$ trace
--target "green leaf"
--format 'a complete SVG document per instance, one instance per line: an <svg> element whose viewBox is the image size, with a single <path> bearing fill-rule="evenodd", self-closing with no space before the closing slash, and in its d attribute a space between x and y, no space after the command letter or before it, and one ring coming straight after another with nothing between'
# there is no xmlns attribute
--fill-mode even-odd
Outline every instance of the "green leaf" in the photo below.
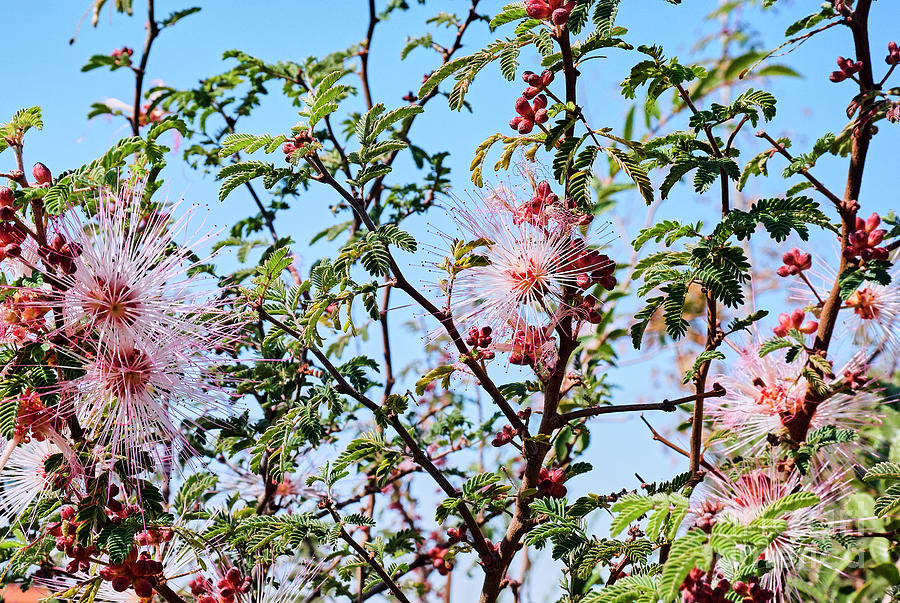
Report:
<svg viewBox="0 0 900 603"><path fill-rule="evenodd" d="M686 372L683 378L683 384L687 384L698 375L704 363L710 362L715 359L725 360L725 356L723 353L717 350L704 350L697 357L691 369Z"/></svg>
<svg viewBox="0 0 900 603"><path fill-rule="evenodd" d="M527 14L525 8L519 4L512 4L504 7L503 10L491 19L489 26L492 31L505 24L518 20L527 18Z"/></svg>
<svg viewBox="0 0 900 603"><path fill-rule="evenodd" d="M900 464L892 462L880 462L875 465L866 472L863 478L864 481L870 481L878 479L900 480Z"/></svg>
<svg viewBox="0 0 900 603"><path fill-rule="evenodd" d="M789 494L782 498L767 505L759 511L757 518L774 519L779 519L790 512L815 505L820 502L820 498L816 495L810 492L804 492L802 491Z"/></svg>
<svg viewBox="0 0 900 603"><path fill-rule="evenodd" d="M632 493L629 493L618 500L612 507L612 511L616 514L611 523L610 528L610 536L615 536L620 533L633 522L654 508L654 500L648 497Z"/></svg>
<svg viewBox="0 0 900 603"><path fill-rule="evenodd" d="M671 601L677 600L680 587L690 571L695 567L707 567L705 547L707 536L704 532L698 529L692 529L672 544L667 562L664 566L660 582L660 593L662 600Z"/></svg>
<svg viewBox="0 0 900 603"><path fill-rule="evenodd" d="M420 378L415 385L416 394L420 396L424 394L425 390L429 384L438 379L441 379L442 385L445 389L449 387L449 381L450 377L457 369L452 365L441 365L431 370Z"/></svg>

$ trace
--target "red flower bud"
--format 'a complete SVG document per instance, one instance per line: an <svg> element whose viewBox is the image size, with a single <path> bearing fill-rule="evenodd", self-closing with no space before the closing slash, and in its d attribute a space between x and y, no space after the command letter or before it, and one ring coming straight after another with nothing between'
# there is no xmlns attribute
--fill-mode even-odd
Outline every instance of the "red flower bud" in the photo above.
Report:
<svg viewBox="0 0 900 603"><path fill-rule="evenodd" d="M32 173L36 181L40 185L49 185L52 181L52 175L49 169L41 161L34 164Z"/></svg>

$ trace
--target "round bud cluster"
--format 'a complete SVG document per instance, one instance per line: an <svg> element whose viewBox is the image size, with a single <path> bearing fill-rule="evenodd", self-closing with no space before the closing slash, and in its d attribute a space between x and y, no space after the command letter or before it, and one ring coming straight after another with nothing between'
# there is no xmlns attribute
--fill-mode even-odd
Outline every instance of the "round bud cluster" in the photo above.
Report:
<svg viewBox="0 0 900 603"><path fill-rule="evenodd" d="M900 64L900 47L896 42L892 41L888 45L889 54L886 56L885 61L888 65L895 65Z"/></svg>
<svg viewBox="0 0 900 603"><path fill-rule="evenodd" d="M451 553L448 558L449 547L439 544L431 548L428 553L434 568L442 575L448 575L454 567L453 562L454 555Z"/></svg>
<svg viewBox="0 0 900 603"><path fill-rule="evenodd" d="M530 100L545 90L554 79L554 74L549 70L545 70L539 75L531 71L524 71L522 78L528 86L521 96Z"/></svg>
<svg viewBox="0 0 900 603"><path fill-rule="evenodd" d="M889 253L886 248L880 246L886 234L886 230L878 228L882 220L877 213L873 213L865 220L857 216L855 228L848 236L848 245L844 251L844 256L848 258L860 257L863 262L871 260L887 260Z"/></svg>
<svg viewBox="0 0 900 603"><path fill-rule="evenodd" d="M76 270L75 259L80 256L83 250L79 244L67 241L65 237L61 234L56 234L48 245L40 247L38 251L40 255L44 258L46 262L57 267L66 274L74 274Z"/></svg>
<svg viewBox="0 0 900 603"><path fill-rule="evenodd" d="M706 577L706 572L698 568L693 568L685 579L681 586L682 601L685 603L728 603L729 599L725 596L731 589L731 585L728 580L724 578L720 578L715 586L707 582Z"/></svg>
<svg viewBox="0 0 900 603"><path fill-rule="evenodd" d="M87 571L90 567L90 558L99 551L93 546L86 547L77 542L76 533L77 528L82 522L75 521L76 509L71 506L64 506L60 512L62 521L49 524L47 528L47 534L55 539L57 550L64 551L71 560L66 567L67 572Z"/></svg>
<svg viewBox="0 0 900 603"><path fill-rule="evenodd" d="M136 539L138 543L144 546L155 546L172 540L174 536L174 532L171 530L163 528L148 528L137 534Z"/></svg>
<svg viewBox="0 0 900 603"><path fill-rule="evenodd" d="M492 441L492 446L496 447L500 447L512 441L516 434L516 432L512 426L508 424L505 424ZM524 408L516 413L518 418L526 425L527 424L532 412L531 408Z"/></svg>
<svg viewBox="0 0 900 603"><path fill-rule="evenodd" d="M521 224L526 222L536 226L546 226L549 221L549 217L545 209L559 202L559 197L551 191L548 181L541 181L536 188L535 194L531 199L523 203L516 208L513 219L514 224Z"/></svg>
<svg viewBox="0 0 900 603"><path fill-rule="evenodd" d="M134 50L126 46L121 47L123 48L116 49L112 51L111 55L114 59L118 59L121 57L125 57L130 63L130 58L133 54Z"/></svg>
<svg viewBox="0 0 900 603"><path fill-rule="evenodd" d="M796 247L790 250L782 256L783 265L775 271L779 276L786 277L792 275L796 275L805 270L808 270L811 266L811 254L802 252Z"/></svg>
<svg viewBox="0 0 900 603"><path fill-rule="evenodd" d="M401 99L410 103L414 103L419 99L413 91L409 91L408 94L404 95Z"/></svg>
<svg viewBox="0 0 900 603"><path fill-rule="evenodd" d="M818 321L811 320L804 323L805 312L801 309L795 309L791 314L783 313L778 316L779 325L772 330L776 336L783 337L787 335L792 329L796 329L802 333L807 334L815 333L818 329Z"/></svg>
<svg viewBox="0 0 900 603"><path fill-rule="evenodd" d="M495 447L500 447L512 441L516 433L512 426L506 423L497 434L490 444Z"/></svg>
<svg viewBox="0 0 900 603"><path fill-rule="evenodd" d="M725 577L720 577L713 588L712 581L703 570L694 567L681 585L682 599L683 603L729 603L735 600L726 596L730 591L739 596L739 600L743 603L769 603L774 600L774 592L762 587L758 577L752 576L745 581L735 581L732 585Z"/></svg>
<svg viewBox="0 0 900 603"><path fill-rule="evenodd" d="M703 501L700 507L696 513L696 517L695 526L707 533L711 533L712 529L716 522L716 515L723 509L723 505L718 501Z"/></svg>
<svg viewBox="0 0 900 603"><path fill-rule="evenodd" d="M608 256L595 250L589 250L585 248L583 240L577 239L572 242L575 253L571 267L584 272L577 276L577 285L584 290L594 285L599 284L607 291L613 290L618 283L614 275L615 264Z"/></svg>
<svg viewBox="0 0 900 603"><path fill-rule="evenodd" d="M858 390L864 387L868 381L866 374L866 370L862 369L856 370L845 370L843 374L844 382L847 387L854 391Z"/></svg>
<svg viewBox="0 0 900 603"><path fill-rule="evenodd" d="M546 340L542 330L534 327L529 327L526 329L521 329L516 332L513 338L512 345L512 350L509 357L509 363L516 365L526 365L533 366L539 358L541 349Z"/></svg>
<svg viewBox="0 0 900 603"><path fill-rule="evenodd" d="M760 584L758 576L751 576L746 582L742 581L737 581L731 586L734 592L742 597L742 603L768 603L774 600L774 593L770 590L763 588Z"/></svg>
<svg viewBox="0 0 900 603"><path fill-rule="evenodd" d="M860 60L855 62L851 59L838 56L837 63L839 70L832 72L829 77L830 81L837 83L846 80L847 78L856 79L854 76L862 69L863 64Z"/></svg>
<svg viewBox="0 0 900 603"><path fill-rule="evenodd" d="M239 568L230 568L214 587L211 581L202 575L197 575L190 581L189 586L191 592L197 599L197 603L233 603L241 595L250 592L251 581L249 577L245 577Z"/></svg>
<svg viewBox="0 0 900 603"><path fill-rule="evenodd" d="M495 357L495 353L491 350L487 349L492 343L492 328L488 326L484 326L479 329L474 327L469 330L465 341L467 345L471 346L478 354L479 358L490 360Z"/></svg>
<svg viewBox="0 0 900 603"><path fill-rule="evenodd" d="M573 0L565 3L561 0L526 0L526 12L529 17L534 19L549 20L555 25L560 26L564 25L567 21L572 10L577 3Z"/></svg>
<svg viewBox="0 0 900 603"><path fill-rule="evenodd" d="M585 295L577 308L582 311L586 320L592 324L599 324L602 320L603 316L599 310L600 306L599 300L595 297L591 295Z"/></svg>
<svg viewBox="0 0 900 603"><path fill-rule="evenodd" d="M497 561L500 546L499 542L495 544L488 539L486 537L484 543L491 553L485 555L481 555L479 563L484 567L493 567Z"/></svg>
<svg viewBox="0 0 900 603"><path fill-rule="evenodd" d="M509 123L510 127L523 135L530 133L534 127L535 123L540 124L545 123L549 118L546 110L547 104L547 97L542 94L535 97L531 103L524 96L517 99L515 103L515 110L519 115L513 118Z"/></svg>
<svg viewBox="0 0 900 603"><path fill-rule="evenodd" d="M566 497L567 489L563 484L566 478L566 471L560 468L554 468L550 469L542 467L539 474L538 491L538 496L560 499Z"/></svg>
<svg viewBox="0 0 900 603"><path fill-rule="evenodd" d="M290 162L295 151L315 140L308 130L302 130L292 138L294 139L289 140L282 145L281 149L285 156L286 161Z"/></svg>
<svg viewBox="0 0 900 603"><path fill-rule="evenodd" d="M19 406L14 428L14 439L19 442L28 443L33 439L37 441L43 441L58 418L56 412L46 407L37 393L29 389L24 392L19 400Z"/></svg>
<svg viewBox="0 0 900 603"><path fill-rule="evenodd" d="M100 569L99 574L103 580L111 582L112 588L117 592L123 592L129 588L133 588L137 597L148 598L153 595L153 587L159 583L163 567L161 563L151 558L149 552L143 552L139 554L137 548L132 548L125 560L119 564L111 564Z"/></svg>
<svg viewBox="0 0 900 603"><path fill-rule="evenodd" d="M14 204L15 202L15 197L13 191L8 187L0 187L0 220L5 221L9 221L13 219L16 212Z"/></svg>

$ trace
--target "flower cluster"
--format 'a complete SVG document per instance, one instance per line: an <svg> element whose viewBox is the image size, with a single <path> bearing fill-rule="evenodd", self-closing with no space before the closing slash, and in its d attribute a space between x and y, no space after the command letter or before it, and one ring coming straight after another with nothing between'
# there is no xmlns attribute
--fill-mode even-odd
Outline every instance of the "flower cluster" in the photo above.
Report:
<svg viewBox="0 0 900 603"><path fill-rule="evenodd" d="M471 344L509 353L510 364L552 366L554 345L552 334L559 321L569 318L591 322L599 321L599 301L593 293L595 287L611 291L616 285L614 261L594 248L594 238L581 234L581 228L590 225L590 220L566 207L546 181L535 184L533 194L525 201L519 203L509 189L497 188L477 207L460 206L453 216L466 239L475 241L483 251L443 287L443 293L448 296L453 314L469 331ZM490 342L481 334L487 332Z"/></svg>
<svg viewBox="0 0 900 603"><path fill-rule="evenodd" d="M804 322L805 312L801 309L796 309L789 314L785 313L780 314L778 318L779 324L773 330L774 334L780 337L784 337L792 330L797 330L804 334L811 334L816 332L819 326L817 321L811 320Z"/></svg>
<svg viewBox="0 0 900 603"><path fill-rule="evenodd" d="M835 83L843 81L849 78L856 80L855 74L862 70L863 64L860 60L855 62L851 59L842 57L838 57L837 62L839 69L831 73L829 77L830 80Z"/></svg>
<svg viewBox="0 0 900 603"><path fill-rule="evenodd" d="M523 135L530 133L533 129L535 124L544 124L549 118L546 108L547 106L547 99L545 95L541 94L535 97L531 102L524 96L517 99L515 103L515 111L519 114L509 122L510 127Z"/></svg>
<svg viewBox="0 0 900 603"><path fill-rule="evenodd" d="M776 271L779 276L784 277L796 275L806 270L810 269L812 262L812 258L811 254L803 252L795 247L790 250L782 256L783 265L779 267Z"/></svg>
<svg viewBox="0 0 900 603"><path fill-rule="evenodd" d="M844 252L845 257L852 258L859 257L863 262L871 260L886 260L889 254L886 248L880 246L886 234L886 230L879 228L882 219L877 213L873 213L867 219L857 218L855 228L848 236L849 240Z"/></svg>
<svg viewBox="0 0 900 603"><path fill-rule="evenodd" d="M570 14L576 3L574 0L567 2L563 2L563 0L526 0L526 12L528 16L534 19L549 20L555 25L561 26L567 22Z"/></svg>
<svg viewBox="0 0 900 603"><path fill-rule="evenodd" d="M900 64L900 46L894 41L888 42L888 54L885 58L885 61L887 64L892 66Z"/></svg>

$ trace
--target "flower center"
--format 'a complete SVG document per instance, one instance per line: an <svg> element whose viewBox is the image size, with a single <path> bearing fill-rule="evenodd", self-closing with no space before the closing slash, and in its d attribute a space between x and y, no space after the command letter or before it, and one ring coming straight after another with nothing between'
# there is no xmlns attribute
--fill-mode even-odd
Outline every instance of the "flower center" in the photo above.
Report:
<svg viewBox="0 0 900 603"><path fill-rule="evenodd" d="M512 281L513 292L517 294L528 294L533 292L540 293L546 291L549 279L549 274L545 267L538 265L533 259L529 258L523 262L524 265L510 269L508 273Z"/></svg>
<svg viewBox="0 0 900 603"><path fill-rule="evenodd" d="M757 400L757 404L765 408L771 415L781 411L786 407L787 393L786 389L780 385L763 387Z"/></svg>
<svg viewBox="0 0 900 603"><path fill-rule="evenodd" d="M126 398L142 394L149 384L152 367L150 361L144 353L138 350L115 354L110 362L110 388L113 394L119 398Z"/></svg>
<svg viewBox="0 0 900 603"><path fill-rule="evenodd" d="M861 318L865 320L870 320L875 318L877 314L877 299L875 294L868 288L863 288L854 292L848 300L848 305L854 308L854 312Z"/></svg>
<svg viewBox="0 0 900 603"><path fill-rule="evenodd" d="M87 307L100 321L129 325L134 323L140 303L133 288L127 284L117 281L108 281L98 278L96 282L96 287L89 292Z"/></svg>

